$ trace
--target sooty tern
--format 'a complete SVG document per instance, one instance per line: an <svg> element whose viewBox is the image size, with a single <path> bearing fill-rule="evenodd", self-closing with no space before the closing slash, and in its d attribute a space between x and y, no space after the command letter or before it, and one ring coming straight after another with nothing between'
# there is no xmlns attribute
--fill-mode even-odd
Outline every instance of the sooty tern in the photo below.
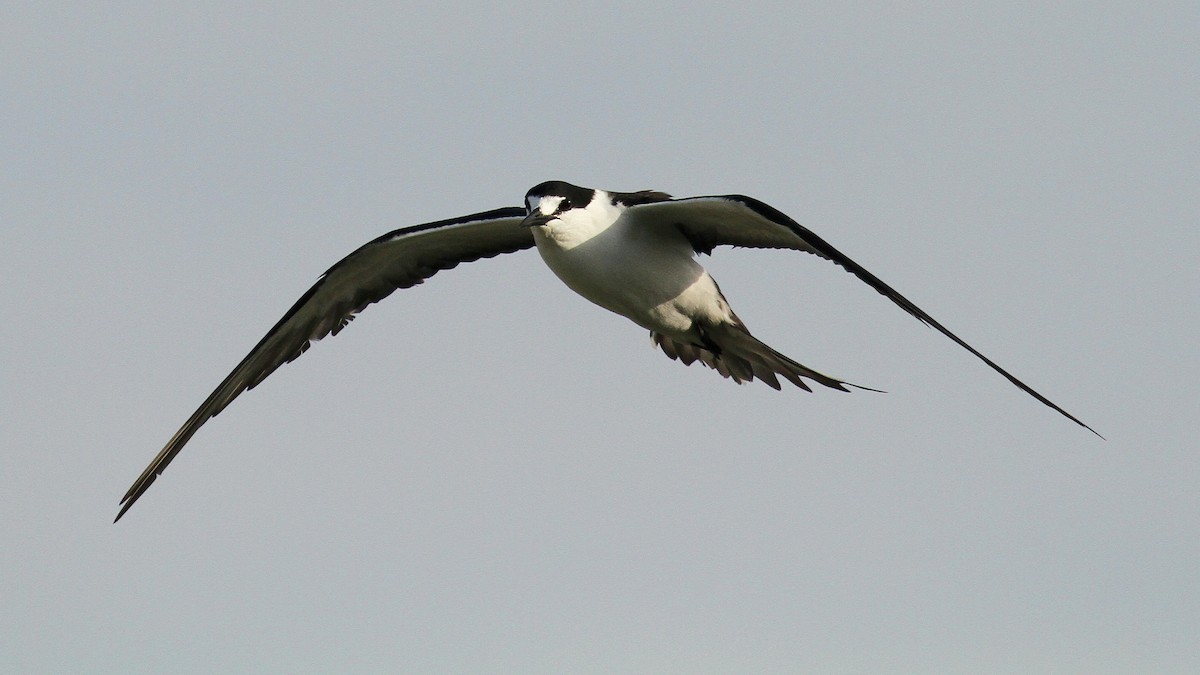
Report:
<svg viewBox="0 0 1200 675"><path fill-rule="evenodd" d="M587 299L649 330L653 342L669 357L689 365L697 361L740 384L757 379L780 390L779 376L810 392L806 379L834 389L862 388L811 369L772 349L751 335L705 269L696 260L696 253L710 254L717 245L798 250L820 256L846 269L917 319L943 333L1028 394L1088 430L1098 433L983 355L884 282L801 225L768 204L740 195L675 198L656 190L622 193L583 188L557 180L536 185L526 195L524 208L510 207L399 229L370 241L335 264L296 302L180 428L123 497L117 520L134 504L197 431L242 392L257 385L281 365L299 357L313 341L341 331L360 310L400 289L417 285L438 272L462 263L536 247L547 266L570 288Z"/></svg>

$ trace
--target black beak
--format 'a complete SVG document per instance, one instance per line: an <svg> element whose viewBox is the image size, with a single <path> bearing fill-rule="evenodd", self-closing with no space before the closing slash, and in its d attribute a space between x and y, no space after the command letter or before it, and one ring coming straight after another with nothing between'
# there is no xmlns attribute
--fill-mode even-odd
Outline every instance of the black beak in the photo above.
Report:
<svg viewBox="0 0 1200 675"><path fill-rule="evenodd" d="M523 219L521 226L525 227L531 227L544 225L556 218L552 214L551 216L543 215L539 210L535 210L528 215Z"/></svg>

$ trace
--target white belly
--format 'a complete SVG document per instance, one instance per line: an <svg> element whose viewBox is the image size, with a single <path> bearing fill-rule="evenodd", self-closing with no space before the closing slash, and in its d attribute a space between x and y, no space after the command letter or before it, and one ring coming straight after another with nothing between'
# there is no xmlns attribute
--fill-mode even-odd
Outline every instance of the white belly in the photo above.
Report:
<svg viewBox="0 0 1200 675"><path fill-rule="evenodd" d="M696 260L690 243L677 231L642 227L627 221L619 221L600 233L577 233L556 231L554 227L534 227L534 235L538 250L548 267L570 288L595 304L627 317L643 327L680 339L695 335L694 322L715 323L728 320L732 314L714 281Z"/></svg>

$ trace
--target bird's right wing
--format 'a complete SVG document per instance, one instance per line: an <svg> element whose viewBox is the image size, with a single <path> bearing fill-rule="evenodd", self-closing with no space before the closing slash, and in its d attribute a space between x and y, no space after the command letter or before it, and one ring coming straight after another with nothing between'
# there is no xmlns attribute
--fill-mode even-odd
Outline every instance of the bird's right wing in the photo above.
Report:
<svg viewBox="0 0 1200 675"><path fill-rule="evenodd" d="M339 332L365 307L390 295L393 291L419 284L439 271L467 262L533 247L534 242L530 228L520 226L526 210L512 207L399 229L372 240L336 263L306 292L219 385L162 449L121 500L122 505L117 521L150 486L193 435L209 419L215 416L242 392L259 384L281 365L299 357L313 341Z"/></svg>

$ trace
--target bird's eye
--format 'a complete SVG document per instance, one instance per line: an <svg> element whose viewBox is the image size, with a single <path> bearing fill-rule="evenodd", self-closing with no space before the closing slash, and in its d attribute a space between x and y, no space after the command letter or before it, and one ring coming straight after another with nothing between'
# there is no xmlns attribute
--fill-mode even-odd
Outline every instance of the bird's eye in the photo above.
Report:
<svg viewBox="0 0 1200 675"><path fill-rule="evenodd" d="M571 203L569 199L564 198L560 203L558 210L561 211L565 211L571 209L572 207Z"/></svg>

